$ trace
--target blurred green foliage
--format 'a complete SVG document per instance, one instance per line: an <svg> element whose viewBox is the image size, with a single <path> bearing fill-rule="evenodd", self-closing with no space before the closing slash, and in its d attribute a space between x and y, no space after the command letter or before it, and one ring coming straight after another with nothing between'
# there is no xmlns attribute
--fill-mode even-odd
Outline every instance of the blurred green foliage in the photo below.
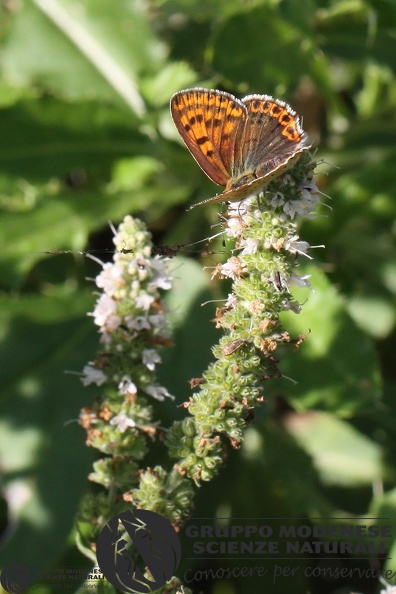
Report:
<svg viewBox="0 0 396 594"><path fill-rule="evenodd" d="M75 549L70 534L93 458L75 421L81 407L89 405L98 391L83 389L77 377L65 372L79 372L97 348L97 334L87 313L94 305L91 282L99 267L80 253L89 250L104 260L111 258L112 242L107 221L118 223L126 212L141 217L151 229L156 244L194 244L170 262L177 283L169 302L176 346L164 354L160 378L181 402L189 397L188 379L200 374L211 358L210 347L217 336L212 323L215 304L200 308L202 301L221 298L227 291L202 272L202 264L213 267L223 256L221 238L204 245L218 219L216 206L185 212L186 205L214 194L214 189L180 142L169 115L168 102L172 92L191 86L211 86L237 94L266 93L288 100L303 117L305 128L317 147L317 171L324 204L316 219L303 224L301 238L326 248L314 250L315 263L299 268L311 274L314 293L299 291L299 301L307 301L300 316L285 314L285 327L295 335L311 332L297 352L280 353L282 371L297 384L282 378L268 386L268 399L258 414L241 452L232 452L221 476L198 492L196 516L212 517L221 512L234 517L385 516L396 531L396 405L395 401L396 189L396 1L390 0L3 0L0 6L0 286L1 416L0 464L3 475L3 562L19 561L36 573L53 566L88 564ZM376 581L305 581L299 576L292 581L293 592L376 592ZM219 581L196 586L208 592L229 594L290 589L290 580L277 583L247 578L241 582ZM158 407L157 415L170 423L175 414L172 405ZM396 570L395 562L383 560L383 567ZM339 565L357 563L340 557Z"/></svg>

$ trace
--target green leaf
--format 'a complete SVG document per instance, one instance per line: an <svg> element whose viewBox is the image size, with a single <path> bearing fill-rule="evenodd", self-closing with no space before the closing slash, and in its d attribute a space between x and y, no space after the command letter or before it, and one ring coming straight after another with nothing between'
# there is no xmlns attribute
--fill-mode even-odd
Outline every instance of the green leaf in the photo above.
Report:
<svg viewBox="0 0 396 594"><path fill-rule="evenodd" d="M154 76L148 79L142 83L143 90L151 105L160 107L168 104L170 98L173 93L182 89L194 86L197 80L197 74L184 62L175 62L167 65L159 72Z"/></svg>
<svg viewBox="0 0 396 594"><path fill-rule="evenodd" d="M89 0L82 5L74 0L34 0L22 5L15 15L9 31L2 59L2 66L6 79L16 85L27 86L33 84L55 91L69 98L85 98L94 96L113 101L121 96L136 114L142 115L146 109L137 88L137 75L143 70L157 70L165 56L165 46L152 34L149 17L139 3L130 3L124 0L111 5L105 0Z"/></svg>
<svg viewBox="0 0 396 594"><path fill-rule="evenodd" d="M86 168L88 177L102 167L102 175L115 159L135 153L143 153L148 150L151 144L147 137L136 130L136 122L131 118L126 119L126 112L92 102L66 103L48 97L22 102L0 111L0 125L3 131L0 143L0 165L3 172L12 175L26 178L32 183L47 181L49 177L60 177L64 179L71 170Z"/></svg>
<svg viewBox="0 0 396 594"><path fill-rule="evenodd" d="M297 353L288 353L287 358L281 357L281 369L284 375L292 379L287 385L283 384L287 396L298 410L317 408L324 410L335 411L339 414L348 416L367 407L377 406L381 385L377 357L373 344L355 325L348 315L342 298L330 284L324 274L311 266L304 271L312 274L311 283L315 292L308 294L306 289L292 291L303 305L299 315L290 312L283 314L282 318L285 328L294 336L299 333L307 336Z"/></svg>
<svg viewBox="0 0 396 594"><path fill-rule="evenodd" d="M245 516L260 517L260 510L265 509L267 518L287 517L294 518L309 515L330 515L332 508L321 492L318 483L317 475L310 455L281 427L274 420L267 418L258 418L258 427L247 429L246 442L243 446L240 458L237 463L238 469L233 471L241 479L233 490L232 497L234 504L233 515L241 517ZM243 491L251 493L249 499L244 501Z"/></svg>
<svg viewBox="0 0 396 594"><path fill-rule="evenodd" d="M390 65L393 69L396 63L395 59L396 41L394 37L393 30L396 15L394 10L390 21L381 18L376 21L367 2L343 0L334 4L334 7L320 12L317 24L317 29L322 41L321 48L330 56L350 62L355 61L360 65L369 58L373 58L380 63Z"/></svg>
<svg viewBox="0 0 396 594"><path fill-rule="evenodd" d="M287 427L300 444L312 457L316 468L323 483L327 485L338 485L349 488L364 485L371 485L373 481L380 481L382 476L381 449L379 445L358 431L349 423L327 413L311 413L304 415L293 415L287 418Z"/></svg>
<svg viewBox="0 0 396 594"><path fill-rule="evenodd" d="M16 307L12 302L1 318L2 399L3 403L0 436L0 458L3 475L4 491L8 497L13 527L5 536L6 540L2 558L3 563L17 562L27 566L34 576L50 565L63 551L66 539L72 528L80 497L87 486L86 479L92 460L92 454L84 444L84 434L77 421L81 407L90 402L92 397L76 376L66 372L79 372L86 361L81 353L92 351L94 334L85 314L86 300L79 300L80 307L78 316L75 302L80 295L69 295L69 303L74 305L74 314L65 319L66 300L42 296L35 299L19 299ZM6 305L4 297L2 305Z"/></svg>
<svg viewBox="0 0 396 594"><path fill-rule="evenodd" d="M377 495L373 500L372 504L369 510L370 515L375 518L382 518L382 523L390 527L391 534L394 535L396 528L396 487ZM388 582L393 583L395 573L394 560L396 552L396 539L393 539L393 543L387 555L382 573L383 576L388 578ZM386 572L390 572L387 576Z"/></svg>
<svg viewBox="0 0 396 594"><path fill-rule="evenodd" d="M1 267L4 284L13 284L48 252L59 250L83 250L87 243L89 233L123 217L126 212L144 211L147 218L156 218L161 211L185 200L186 188L174 184L160 159L162 145L157 141L155 150L153 141L124 122L124 113L115 109L85 103L69 105L46 98L39 101L24 101L0 112L0 121L4 134L0 143L0 164L3 174L0 178L0 187L5 211L0 223L2 229L0 244L4 257Z"/></svg>
<svg viewBox="0 0 396 594"><path fill-rule="evenodd" d="M389 335L395 326L396 314L394 304L394 300L383 298L379 295L361 295L355 294L349 299L348 310L351 316L359 327L364 331L376 338L383 338Z"/></svg>
<svg viewBox="0 0 396 594"><path fill-rule="evenodd" d="M310 58L306 48L310 45L306 37L304 45L302 32L295 28L289 21L283 21L273 14L269 17L261 8L253 10L232 16L220 27L216 34L214 48L213 67L229 80L236 86L244 85L255 92L263 91L272 94L277 87L282 85L288 88L289 94L291 88L295 87L303 72L307 71ZM232 46L232 59L230 59L230 50ZM251 59L253 52L255 59Z"/></svg>

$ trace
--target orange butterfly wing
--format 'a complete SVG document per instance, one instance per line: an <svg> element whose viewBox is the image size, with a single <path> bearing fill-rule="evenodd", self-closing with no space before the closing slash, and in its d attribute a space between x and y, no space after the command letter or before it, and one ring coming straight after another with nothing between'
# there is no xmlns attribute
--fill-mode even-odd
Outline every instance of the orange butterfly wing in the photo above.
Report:
<svg viewBox="0 0 396 594"><path fill-rule="evenodd" d="M228 93L200 88L195 88L175 93L171 99L171 113L176 127L190 152L202 169L211 180L221 186L225 186L234 173L240 148L244 125L247 117L247 109L241 102Z"/></svg>
<svg viewBox="0 0 396 594"><path fill-rule="evenodd" d="M175 93L171 99L171 113L176 126L187 147L201 168L212 181L227 188L223 193L203 201L193 206L214 202L239 201L262 191L268 183L282 174L294 164L304 150L309 148L307 135L302 129L298 115L287 103L267 95L248 95L240 101L230 94L221 91L196 88Z"/></svg>

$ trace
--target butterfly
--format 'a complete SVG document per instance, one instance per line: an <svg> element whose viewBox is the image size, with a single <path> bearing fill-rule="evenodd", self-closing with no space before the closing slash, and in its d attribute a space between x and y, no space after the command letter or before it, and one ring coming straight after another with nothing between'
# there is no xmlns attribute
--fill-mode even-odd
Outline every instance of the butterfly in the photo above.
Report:
<svg viewBox="0 0 396 594"><path fill-rule="evenodd" d="M292 166L305 150L310 147L307 135L302 129L298 115L287 103L267 95L249 95L240 100L228 93L217 90L210 90L198 87L177 92L171 97L170 104L171 114L176 127L190 152L207 176L215 183L226 188L222 193L193 205L190 209L199 205L218 202L235 202L257 194L271 181L279 176Z"/></svg>

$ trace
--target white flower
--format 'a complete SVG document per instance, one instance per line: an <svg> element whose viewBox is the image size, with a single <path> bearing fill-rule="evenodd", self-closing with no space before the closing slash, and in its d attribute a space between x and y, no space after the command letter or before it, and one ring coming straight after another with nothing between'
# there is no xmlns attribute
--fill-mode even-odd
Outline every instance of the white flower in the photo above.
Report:
<svg viewBox="0 0 396 594"><path fill-rule="evenodd" d="M226 229L226 233L228 237L236 237L240 236L246 227L245 223L241 217L237 217L233 216L229 219L228 224L228 228Z"/></svg>
<svg viewBox="0 0 396 594"><path fill-rule="evenodd" d="M119 392L124 395L135 395L137 392L137 387L127 375L124 375L121 381L119 382L118 387Z"/></svg>
<svg viewBox="0 0 396 594"><path fill-rule="evenodd" d="M94 425L98 423L99 421L98 417L97 417L96 413L92 412L87 412L90 410L88 409L83 408L80 412L79 417L80 424L84 427L86 427Z"/></svg>
<svg viewBox="0 0 396 594"><path fill-rule="evenodd" d="M141 281L145 281L149 275L150 267L150 261L139 255L135 259L131 260L128 266L128 270L129 274L136 277Z"/></svg>
<svg viewBox="0 0 396 594"><path fill-rule="evenodd" d="M219 268L223 276L231 278L235 281L243 275L244 267L240 259L232 255L225 263L220 265Z"/></svg>
<svg viewBox="0 0 396 594"><path fill-rule="evenodd" d="M225 306L229 308L233 308L234 310L236 303L237 305L237 299L235 295L236 294L230 293L232 294L229 294L225 303Z"/></svg>
<svg viewBox="0 0 396 594"><path fill-rule="evenodd" d="M142 309L146 311L148 311L155 300L155 298L147 293L142 293L136 297L135 300L135 304L138 309Z"/></svg>
<svg viewBox="0 0 396 594"><path fill-rule="evenodd" d="M103 263L103 269L96 278L96 283L97 287L103 289L105 293L109 295L113 295L116 290L125 284L125 282L123 278L124 270L121 266L111 263Z"/></svg>
<svg viewBox="0 0 396 594"><path fill-rule="evenodd" d="M256 254L259 244L259 239L248 238L243 240L239 243L239 248L243 248L243 249L240 255L252 254Z"/></svg>
<svg viewBox="0 0 396 594"><path fill-rule="evenodd" d="M131 298L136 298L138 295L140 291L141 287L141 285L139 281L135 279L135 280L132 281L130 285L130 293L129 293Z"/></svg>
<svg viewBox="0 0 396 594"><path fill-rule="evenodd" d="M309 279L311 275L307 275L299 276L301 275L292 274L291 277L291 281L298 286L303 288L307 288L311 286L311 283L307 280Z"/></svg>
<svg viewBox="0 0 396 594"><path fill-rule="evenodd" d="M134 420L128 417L125 413L121 412L119 414L111 418L110 423L110 425L115 426L116 426L118 430L122 433L123 433L130 427L132 428L136 426L136 424Z"/></svg>
<svg viewBox="0 0 396 594"><path fill-rule="evenodd" d="M140 331L146 329L146 330L150 330L150 324L146 317L140 316L136 316L135 318L127 317L125 320L128 329L133 330Z"/></svg>
<svg viewBox="0 0 396 594"><path fill-rule="evenodd" d="M276 208L284 205L285 201L284 195L280 192L278 192L271 198L270 203L270 205L274 208Z"/></svg>
<svg viewBox="0 0 396 594"><path fill-rule="evenodd" d="M87 386L93 383L100 386L106 382L108 378L107 375L100 370L95 368L90 365L86 365L83 369L83 377L80 378L84 386Z"/></svg>
<svg viewBox="0 0 396 594"><path fill-rule="evenodd" d="M234 263L226 262L220 266L220 268L222 275L234 279L232 280L236 280L238 277L236 273L239 269L240 267Z"/></svg>
<svg viewBox="0 0 396 594"><path fill-rule="evenodd" d="M172 286L172 279L167 272L164 259L163 259L158 256L156 256L151 262L153 273L153 277L149 284L149 288L157 288L165 290L169 290Z"/></svg>
<svg viewBox="0 0 396 594"><path fill-rule="evenodd" d="M386 589L380 591L380 594L396 594L396 586L387 585Z"/></svg>
<svg viewBox="0 0 396 594"><path fill-rule="evenodd" d="M315 182L306 182L300 187L301 197L299 200L288 200L283 206L283 211L293 219L296 214L311 219L315 217L314 211L319 201L317 194L318 190Z"/></svg>
<svg viewBox="0 0 396 594"><path fill-rule="evenodd" d="M243 217L249 213L252 209L252 205L255 201L255 196L252 197L243 199L243 200L229 204L228 209L228 215L231 217Z"/></svg>
<svg viewBox="0 0 396 594"><path fill-rule="evenodd" d="M148 319L151 325L155 330L157 335L160 335L165 337L169 337L169 328L167 319L164 314L155 314L150 316L149 314Z"/></svg>
<svg viewBox="0 0 396 594"><path fill-rule="evenodd" d="M290 238L286 240L284 244L284 248L294 254L298 253L298 254L306 256L309 260L313 258L307 254L307 250L311 247L308 242L299 240L299 235L295 235Z"/></svg>
<svg viewBox="0 0 396 594"><path fill-rule="evenodd" d="M283 249L285 242L284 238L282 237L270 236L265 239L264 244L264 248L266 249L270 249L272 248L279 252ZM278 220L275 219L275 221L274 225L278 225Z"/></svg>
<svg viewBox="0 0 396 594"><path fill-rule="evenodd" d="M288 310L292 311L293 313L297 314L301 313L302 308L301 308L300 304L296 301L283 300L281 305L283 310L287 311Z"/></svg>
<svg viewBox="0 0 396 594"><path fill-rule="evenodd" d="M106 332L102 331L100 338L100 343L105 345L109 345L112 343L112 339L113 339L112 335Z"/></svg>
<svg viewBox="0 0 396 594"><path fill-rule="evenodd" d="M303 182L301 190L302 190L303 198L306 200L310 199L313 200L317 199L316 194L320 192L317 186L316 180L313 180L309 182Z"/></svg>
<svg viewBox="0 0 396 594"><path fill-rule="evenodd" d="M173 396L169 393L165 387L154 385L149 385L151 386L147 386L145 390L147 394L160 401L162 401L167 397L174 399L174 396Z"/></svg>
<svg viewBox="0 0 396 594"><path fill-rule="evenodd" d="M104 327L106 331L111 331L116 329L121 323L121 318L115 313L117 309L117 305L116 301L106 294L102 294L97 302L93 313L94 319L95 324L101 327Z"/></svg>
<svg viewBox="0 0 396 594"><path fill-rule="evenodd" d="M283 204L283 210L287 216L288 215L291 219L294 219L295 215L298 214L302 215L306 212L302 206L301 205L300 201L296 200L289 200Z"/></svg>
<svg viewBox="0 0 396 594"><path fill-rule="evenodd" d="M156 363L161 363L161 358L157 351L153 349L144 349L143 352L143 364L147 366L147 368L152 372L155 368Z"/></svg>

